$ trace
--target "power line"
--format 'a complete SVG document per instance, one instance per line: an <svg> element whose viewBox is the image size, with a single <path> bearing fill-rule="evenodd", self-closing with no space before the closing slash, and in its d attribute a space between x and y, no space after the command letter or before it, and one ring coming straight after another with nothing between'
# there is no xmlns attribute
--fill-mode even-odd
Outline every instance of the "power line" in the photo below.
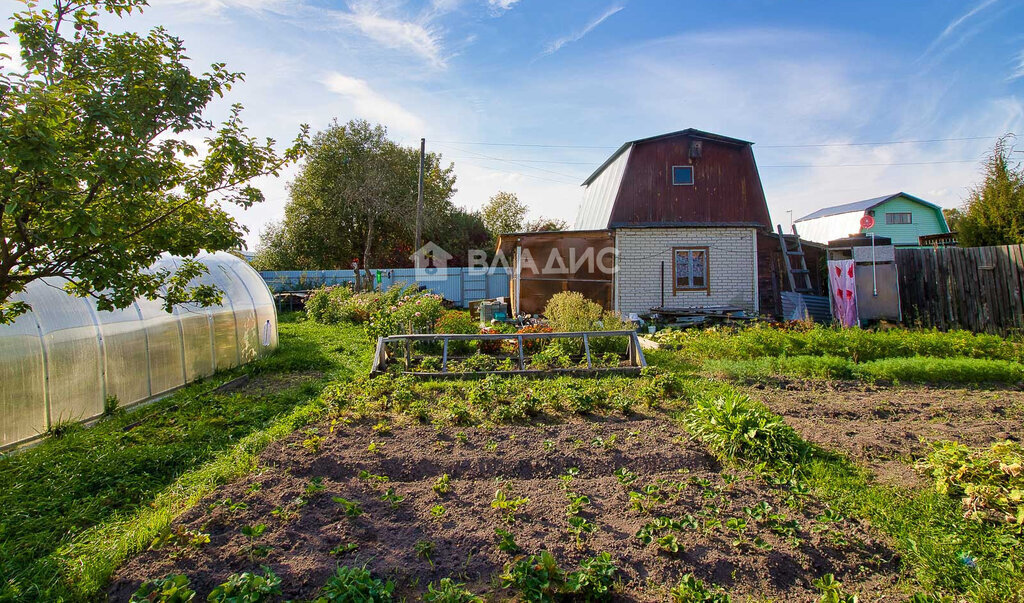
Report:
<svg viewBox="0 0 1024 603"><path fill-rule="evenodd" d="M757 144L757 148L770 148L774 149L793 148L851 147L856 146L878 146L900 144L925 144L947 142L986 140L995 140L1001 136L977 136L975 137L964 137L925 139L912 139L864 142L784 144ZM620 148L617 146L592 145L543 144L535 143L518 143L475 141L431 141L438 144L451 144L485 146L566 149L599 149L603 150Z"/></svg>
<svg viewBox="0 0 1024 603"><path fill-rule="evenodd" d="M979 161L978 159L969 159L965 160L934 161L916 162L891 162L851 164L801 164L779 165L761 165L757 168L822 168L845 167L863 167L896 166L930 165L947 164L974 163Z"/></svg>
<svg viewBox="0 0 1024 603"><path fill-rule="evenodd" d="M578 180L570 182L568 181L545 177L532 174L500 169L495 168L470 161L464 161L463 163L491 171L507 174L512 174L529 178L550 182L578 186L579 184Z"/></svg>
<svg viewBox="0 0 1024 603"><path fill-rule="evenodd" d="M485 159L500 161L527 168L556 175L575 180L578 176L555 171L529 165L515 160L491 156L479 153L469 150L451 146L444 143L434 142L440 146L450 148L460 152L464 152Z"/></svg>

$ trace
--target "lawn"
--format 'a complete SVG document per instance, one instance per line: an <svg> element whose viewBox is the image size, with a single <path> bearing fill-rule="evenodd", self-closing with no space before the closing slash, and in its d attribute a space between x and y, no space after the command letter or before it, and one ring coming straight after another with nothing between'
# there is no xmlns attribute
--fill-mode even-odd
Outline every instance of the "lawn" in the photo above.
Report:
<svg viewBox="0 0 1024 603"><path fill-rule="evenodd" d="M93 594L112 569L180 511L214 488L250 470L253 456L269 442L290 432L294 426L309 419L303 411L326 383L346 379L367 369L371 350L360 329L349 326L326 326L297 320L295 315L281 317L279 352L258 362L199 381L157 402L114 414L90 428L70 425L33 448L0 459L0 600L36 600L62 597L78 598ZM244 374L249 376L249 383L233 391L217 391L217 387Z"/></svg>

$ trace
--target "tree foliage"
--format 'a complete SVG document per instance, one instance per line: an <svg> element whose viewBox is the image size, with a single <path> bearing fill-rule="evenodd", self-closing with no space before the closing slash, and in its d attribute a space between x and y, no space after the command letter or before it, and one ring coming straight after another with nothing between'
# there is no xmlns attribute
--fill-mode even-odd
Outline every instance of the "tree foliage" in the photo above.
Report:
<svg viewBox="0 0 1024 603"><path fill-rule="evenodd" d="M495 194L482 209L482 219L488 230L496 236L505 233L519 232L527 213L527 208L514 193L501 191Z"/></svg>
<svg viewBox="0 0 1024 603"><path fill-rule="evenodd" d="M216 63L200 76L190 72L183 42L159 27L143 34L103 32L97 20L101 10L122 18L147 6L145 0L54 0L48 9L26 0L25 9L11 18L23 69L0 68L0 322L8 322L29 307L11 298L43 277L58 277L72 294L95 296L100 310L127 306L138 296L164 299L166 306L187 301L210 303L220 298L215 288L189 286L190 281L205 270L196 260L186 260L177 271L147 270L165 251L191 259L201 252L237 248L242 242L243 231L224 209L227 204L248 207L263 200L263 194L248 182L256 176L275 173L302 152L304 133L280 156L270 139L262 141L250 135L240 120L241 107L235 104L225 122L216 126L202 116L205 107L243 77ZM190 143L203 135L202 145Z"/></svg>
<svg viewBox="0 0 1024 603"><path fill-rule="evenodd" d="M539 218L525 222L521 227L524 232L542 232L561 231L568 230L569 226L565 220L554 218L539 217Z"/></svg>
<svg viewBox="0 0 1024 603"><path fill-rule="evenodd" d="M959 243L963 246L986 246L1024 243L1024 169L1019 162L1013 162L1012 137L1008 135L1000 139L985 164L985 173L983 181L972 189L965 205L950 228L957 230Z"/></svg>
<svg viewBox="0 0 1024 603"><path fill-rule="evenodd" d="M262 234L255 264L259 269L349 269L354 258L365 268L410 265L415 226L419 149L402 146L388 139L385 128L362 120L353 120L345 124L334 123L314 136L300 171L290 188L290 197L282 224L269 226ZM457 249L446 247L446 241L463 241L467 244L479 240L482 224L478 218L455 209L451 203L455 180L453 165L442 167L440 155L429 153L425 157L424 186L424 241L434 241L457 257Z"/></svg>

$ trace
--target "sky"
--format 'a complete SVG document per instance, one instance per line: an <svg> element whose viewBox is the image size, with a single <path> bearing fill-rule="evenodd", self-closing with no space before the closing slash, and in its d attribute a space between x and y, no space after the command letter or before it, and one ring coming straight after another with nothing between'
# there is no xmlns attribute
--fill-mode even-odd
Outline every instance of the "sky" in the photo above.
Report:
<svg viewBox="0 0 1024 603"><path fill-rule="evenodd" d="M498 191L515 192L534 216L574 219L582 194L581 182L622 142L692 127L755 142L754 151L773 221L784 224L822 207L904 191L946 207L960 206L980 176L982 162L1000 134L1024 132L1024 3L1006 0L845 2L720 1L710 2L496 0L368 1L321 0L152 0L144 14L107 27L143 30L159 24L183 39L198 72L214 61L246 74L246 81L209 109L210 118L224 117L231 102L245 105L244 119L252 133L287 142L305 122L315 130L358 117L385 125L392 139L413 147L424 137L428 148L456 166L456 205L476 210ZM260 180L267 202L246 211L234 211L254 247L263 226L282 217L294 166L279 178ZM18 6L10 0L0 0L8 15Z"/></svg>

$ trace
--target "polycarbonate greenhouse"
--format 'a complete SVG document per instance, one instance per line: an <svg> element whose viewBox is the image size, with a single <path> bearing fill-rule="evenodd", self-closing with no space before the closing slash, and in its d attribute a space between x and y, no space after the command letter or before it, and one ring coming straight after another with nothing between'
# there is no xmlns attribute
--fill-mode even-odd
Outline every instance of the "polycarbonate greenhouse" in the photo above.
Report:
<svg viewBox="0 0 1024 603"><path fill-rule="evenodd" d="M215 285L223 294L222 305L210 307L182 306L168 314L159 301L140 299L127 308L112 312L98 311L94 299L74 297L61 290L61 279L35 281L13 299L27 302L33 309L7 325L0 325L0 449L31 440L58 422L91 420L103 414L106 399L116 397L121 408L152 399L216 371L242 365L278 347L277 318L273 297L261 277L245 261L224 252L198 258L209 270L197 283ZM157 262L156 267L176 267L178 260L169 256Z"/></svg>

